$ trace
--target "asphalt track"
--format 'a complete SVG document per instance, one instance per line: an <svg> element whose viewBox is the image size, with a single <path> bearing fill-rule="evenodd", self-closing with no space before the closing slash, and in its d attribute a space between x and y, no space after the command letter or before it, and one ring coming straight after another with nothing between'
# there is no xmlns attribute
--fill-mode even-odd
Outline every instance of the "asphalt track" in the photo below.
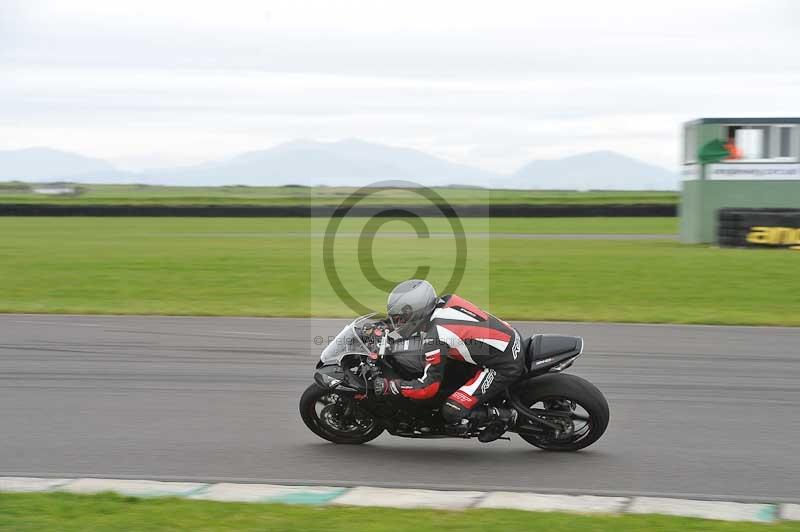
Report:
<svg viewBox="0 0 800 532"><path fill-rule="evenodd" d="M571 371L593 381L608 397L613 415L607 434L595 445L580 453L558 454L539 451L517 438L486 445L471 440L406 440L384 435L366 446L338 446L321 441L303 426L297 412L297 400L309 382L318 351L314 338L336 333L343 321L234 318L111 317L0 315L0 475L128 477L132 478L226 480L346 485L350 484L475 489L520 489L576 493L643 494L782 501L800 501L798 442L800 435L800 329L547 323L517 323L523 331L583 334L588 347Z"/></svg>

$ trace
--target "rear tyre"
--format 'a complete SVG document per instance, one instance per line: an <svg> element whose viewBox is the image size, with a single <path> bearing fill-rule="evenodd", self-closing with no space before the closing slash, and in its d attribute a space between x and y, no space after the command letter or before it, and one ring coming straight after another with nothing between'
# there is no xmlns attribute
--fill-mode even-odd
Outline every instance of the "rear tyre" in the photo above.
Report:
<svg viewBox="0 0 800 532"><path fill-rule="evenodd" d="M525 406L534 410L545 410L552 409L564 412L568 417L544 417L549 421L563 425L563 430L556 433L553 429L545 428L538 432L530 429L538 430L541 425L527 419L524 415L520 415L519 426L519 435L527 442L541 449L551 451L576 451L587 447L598 440L603 434L608 426L610 415L608 403L602 394L593 384L575 375L558 373L551 373L532 379L524 384L516 394Z"/></svg>
<svg viewBox="0 0 800 532"><path fill-rule="evenodd" d="M312 384L305 391L300 400L299 408L301 417L308 428L317 435L328 441L339 444L360 444L368 442L376 438L383 432L384 428L374 417L360 407L355 399L350 395L322 388L316 384Z"/></svg>

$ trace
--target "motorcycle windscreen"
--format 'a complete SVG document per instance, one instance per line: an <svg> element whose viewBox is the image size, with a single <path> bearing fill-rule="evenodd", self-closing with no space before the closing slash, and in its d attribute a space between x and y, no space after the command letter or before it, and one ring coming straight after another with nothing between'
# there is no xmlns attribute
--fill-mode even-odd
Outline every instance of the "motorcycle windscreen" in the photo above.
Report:
<svg viewBox="0 0 800 532"><path fill-rule="evenodd" d="M343 328L341 332L328 344L322 352L320 358L323 365L328 365L339 364L342 358L346 355L350 354L365 355L369 354L369 350L363 342L357 332L368 319L375 314L371 314L358 318Z"/></svg>

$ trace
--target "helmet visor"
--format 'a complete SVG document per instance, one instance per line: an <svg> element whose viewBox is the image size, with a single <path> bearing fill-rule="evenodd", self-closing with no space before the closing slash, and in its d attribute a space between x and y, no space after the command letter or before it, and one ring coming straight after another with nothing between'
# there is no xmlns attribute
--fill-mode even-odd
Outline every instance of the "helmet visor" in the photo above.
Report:
<svg viewBox="0 0 800 532"><path fill-rule="evenodd" d="M406 305L402 309L401 313L393 313L389 315L390 320L392 325L394 329L398 329L409 322L413 315L413 312L410 306Z"/></svg>

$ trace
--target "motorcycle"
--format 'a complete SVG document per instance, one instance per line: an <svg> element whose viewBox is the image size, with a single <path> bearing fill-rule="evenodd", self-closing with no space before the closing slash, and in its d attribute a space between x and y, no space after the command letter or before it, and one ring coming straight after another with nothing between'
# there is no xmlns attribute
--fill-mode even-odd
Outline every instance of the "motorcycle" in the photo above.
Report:
<svg viewBox="0 0 800 532"><path fill-rule="evenodd" d="M395 396L375 396L370 382L377 377L412 379L422 375L421 358L391 354L391 330L386 323L367 315L358 318L346 326L322 351L314 376L314 383L307 388L300 399L300 414L307 427L321 438L337 444L361 444L371 441L385 431L394 436L410 438L477 437L484 427L470 427L468 432L455 435L447 430L441 414L441 407L445 399L465 382L475 370L475 366L447 358L443 382L435 398L421 401ZM564 373L583 352L583 339L579 337L541 334L536 334L523 341L519 351L525 356L527 372L502 394L486 403L491 406L517 409L518 421L507 431L517 433L524 441L547 451L578 451L597 441L607 428L610 415L608 403L602 394L593 384L575 375Z"/></svg>

